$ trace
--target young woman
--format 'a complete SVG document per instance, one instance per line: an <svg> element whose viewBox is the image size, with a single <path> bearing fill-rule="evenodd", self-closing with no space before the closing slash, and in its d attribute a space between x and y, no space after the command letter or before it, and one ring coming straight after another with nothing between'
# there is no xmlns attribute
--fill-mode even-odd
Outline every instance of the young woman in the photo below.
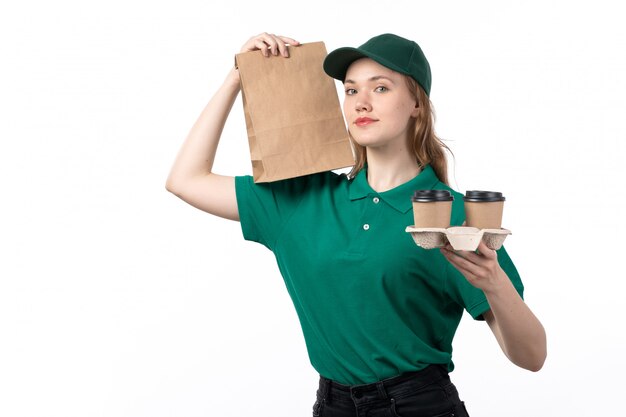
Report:
<svg viewBox="0 0 626 417"><path fill-rule="evenodd" d="M324 63L325 72L345 84L344 113L358 161L349 176L327 172L271 183L255 184L250 176L226 177L211 172L221 131L239 90L238 70L232 69L191 130L171 170L166 188L190 204L216 216L240 221L244 238L261 243L273 251L299 317L312 365L320 373L320 384L312 414L328 417L368 416L372 415L412 417L469 415L447 373L453 369L451 342L464 310L486 321L506 356L518 366L537 372L546 358L546 336L541 324L522 299L523 287L516 269L504 248L494 252L481 243L477 252L454 252L451 247L427 251L416 246L404 228L413 222L410 197L416 189L447 189L455 196L451 224L460 225L465 219L462 196L447 185L445 147L434 133L429 96L431 84L430 66L417 43L389 33L374 37L358 48L341 48L330 53ZM288 59L288 45L297 46L295 39L264 33L247 40L241 52L259 50L265 55L281 55Z"/></svg>

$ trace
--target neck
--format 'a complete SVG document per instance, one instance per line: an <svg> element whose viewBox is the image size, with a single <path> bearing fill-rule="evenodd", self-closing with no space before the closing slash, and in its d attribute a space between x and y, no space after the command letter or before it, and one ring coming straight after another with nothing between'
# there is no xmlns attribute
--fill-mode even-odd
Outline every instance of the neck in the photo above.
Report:
<svg viewBox="0 0 626 417"><path fill-rule="evenodd" d="M367 162L368 166L367 173L367 179L369 184L372 189L378 192L383 192L392 189L413 179L421 170L417 162L411 153L405 150L401 152L393 152L393 154L386 152L381 152L375 149L367 148Z"/></svg>

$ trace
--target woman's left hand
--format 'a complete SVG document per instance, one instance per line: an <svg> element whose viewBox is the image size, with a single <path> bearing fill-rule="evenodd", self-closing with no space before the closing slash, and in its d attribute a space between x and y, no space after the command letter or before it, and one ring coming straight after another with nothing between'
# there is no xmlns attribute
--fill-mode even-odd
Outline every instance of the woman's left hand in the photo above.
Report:
<svg viewBox="0 0 626 417"><path fill-rule="evenodd" d="M481 241L476 252L466 251L455 251L449 244L440 251L452 265L474 286L482 290L485 294L489 303L490 311L485 312L484 316L506 356L514 363L528 370L537 371L542 367L546 357L546 336L544 328L522 299L498 263L496 251L488 248L485 243Z"/></svg>
<svg viewBox="0 0 626 417"><path fill-rule="evenodd" d="M501 283L503 278L508 278L500 266L497 259L497 252L487 247L485 243L481 240L476 252L466 251L455 251L449 243L440 250L446 259L474 286L486 292L494 289Z"/></svg>
<svg viewBox="0 0 626 417"><path fill-rule="evenodd" d="M541 323L522 299L504 271L499 265L497 252L491 249L481 241L476 252L464 251L455 251L449 244L441 248L441 252L446 258L473 286L482 290L487 298L491 310L483 314L506 356L515 364L531 371L539 371L546 359L546 333Z"/></svg>

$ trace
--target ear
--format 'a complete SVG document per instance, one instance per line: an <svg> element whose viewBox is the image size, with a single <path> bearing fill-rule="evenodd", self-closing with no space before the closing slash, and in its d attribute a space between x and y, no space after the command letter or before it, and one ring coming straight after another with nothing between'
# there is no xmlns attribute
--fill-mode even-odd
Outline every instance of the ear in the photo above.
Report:
<svg viewBox="0 0 626 417"><path fill-rule="evenodd" d="M416 118L417 118L418 115L420 111L419 104L416 100L416 102L415 106L411 113L411 117Z"/></svg>

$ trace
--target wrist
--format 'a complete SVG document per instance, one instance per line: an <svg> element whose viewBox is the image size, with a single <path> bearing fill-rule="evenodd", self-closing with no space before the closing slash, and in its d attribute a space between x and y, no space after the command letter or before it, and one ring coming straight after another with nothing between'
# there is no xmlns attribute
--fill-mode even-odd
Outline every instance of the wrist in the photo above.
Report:
<svg viewBox="0 0 626 417"><path fill-rule="evenodd" d="M504 271L499 267L493 277L489 280L489 284L482 288L483 291L487 297L493 297L503 293L511 290L511 289L515 290L510 280Z"/></svg>
<svg viewBox="0 0 626 417"><path fill-rule="evenodd" d="M233 67L234 68L231 68L226 78L224 83L226 87L234 88L238 90L240 87L240 81L239 72L237 68Z"/></svg>

